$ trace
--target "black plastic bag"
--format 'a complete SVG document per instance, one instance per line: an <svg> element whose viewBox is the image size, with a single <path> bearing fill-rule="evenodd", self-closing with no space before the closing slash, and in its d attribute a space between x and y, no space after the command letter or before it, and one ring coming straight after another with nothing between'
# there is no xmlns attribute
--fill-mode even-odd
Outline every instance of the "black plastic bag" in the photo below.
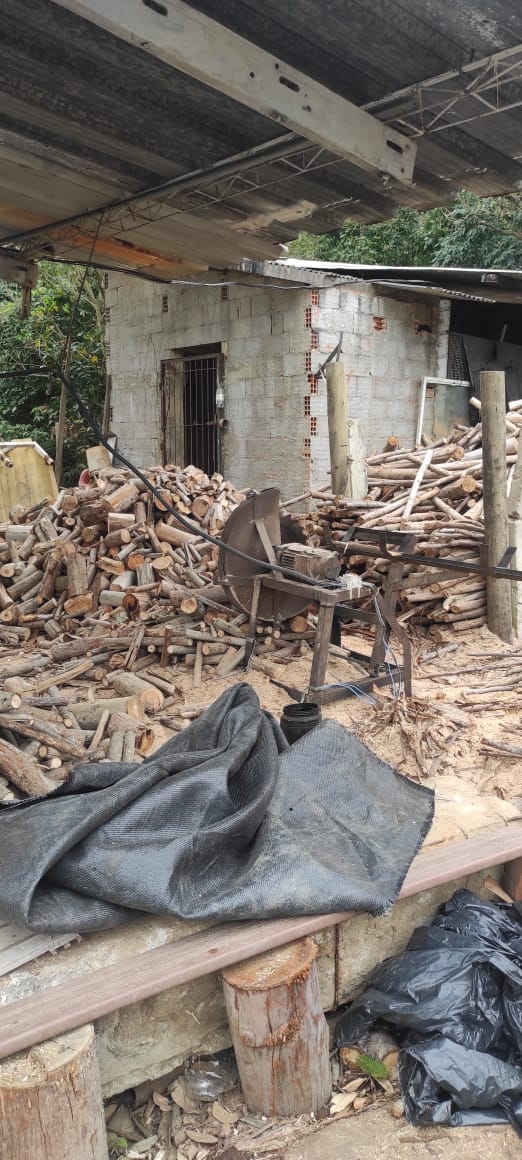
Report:
<svg viewBox="0 0 522 1160"><path fill-rule="evenodd" d="M435 1124L450 1126L478 1125L509 1119L522 1132L522 1069L491 1054L464 1047L442 1036L437 1036L427 1042L407 1047L399 1055L399 1076L408 1120L417 1124Z"/></svg>
<svg viewBox="0 0 522 1160"><path fill-rule="evenodd" d="M408 1119L417 1124L436 1123L455 1124L511 1121L522 1131L522 921L518 908L484 901L467 890L460 890L445 904L431 926L416 929L404 953L383 963L370 978L369 986L341 1017L336 1028L336 1045L362 1043L376 1021L390 1027L403 1045L399 1063L399 1074Z"/></svg>

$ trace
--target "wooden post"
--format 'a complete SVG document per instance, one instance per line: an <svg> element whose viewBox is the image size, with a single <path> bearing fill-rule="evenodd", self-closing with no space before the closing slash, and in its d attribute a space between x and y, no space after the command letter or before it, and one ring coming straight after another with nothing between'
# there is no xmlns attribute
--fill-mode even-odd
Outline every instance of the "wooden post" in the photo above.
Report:
<svg viewBox="0 0 522 1160"><path fill-rule="evenodd" d="M63 455L65 428L67 401L67 390L63 382L61 386L59 410L58 420L56 426L55 472L56 480L59 488L61 486L63 469Z"/></svg>
<svg viewBox="0 0 522 1160"><path fill-rule="evenodd" d="M365 446L361 422L357 419L347 418L347 478L346 495L353 500L360 500L365 498L368 490L365 454Z"/></svg>
<svg viewBox="0 0 522 1160"><path fill-rule="evenodd" d="M505 374L500 371L483 371L480 376L483 459L483 488L485 539L491 565L498 565L508 546L506 443L505 412ZM512 632L511 590L509 581L487 576L487 614L489 630L504 641L511 642Z"/></svg>
<svg viewBox="0 0 522 1160"><path fill-rule="evenodd" d="M0 1157L4 1160L63 1160L74 1157L78 1160L108 1160L108 1154L98 1064L95 1052L93 1026L89 1025L0 1062Z"/></svg>
<svg viewBox="0 0 522 1160"><path fill-rule="evenodd" d="M346 494L348 479L348 420L346 394L346 386L344 365L340 362L330 362L326 368L327 400L327 407L330 453L332 490L334 494L342 496Z"/></svg>
<svg viewBox="0 0 522 1160"><path fill-rule="evenodd" d="M65 385L61 380L61 386L58 421L56 427L55 476L59 488L62 484L63 466L63 456L65 433L65 429L67 402L67 390ZM70 368L71 350L71 335L69 335L66 341L64 352L64 363L63 368L65 376L68 377Z"/></svg>
<svg viewBox="0 0 522 1160"><path fill-rule="evenodd" d="M329 1100L331 1093L328 1028L322 1010L316 962L317 948L311 939L306 938L226 969L223 973L225 1001L245 1101L250 1112L273 1117L315 1113Z"/></svg>
<svg viewBox="0 0 522 1160"><path fill-rule="evenodd" d="M514 859L506 864L504 868L504 885L511 898L516 902L522 902L522 858L519 857Z"/></svg>
<svg viewBox="0 0 522 1160"><path fill-rule="evenodd" d="M522 438L520 438L515 469L508 499L508 510L509 544L515 548L515 555L511 565L517 570L522 571ZM522 582L512 582L512 599L513 625L515 634L518 638L522 638Z"/></svg>

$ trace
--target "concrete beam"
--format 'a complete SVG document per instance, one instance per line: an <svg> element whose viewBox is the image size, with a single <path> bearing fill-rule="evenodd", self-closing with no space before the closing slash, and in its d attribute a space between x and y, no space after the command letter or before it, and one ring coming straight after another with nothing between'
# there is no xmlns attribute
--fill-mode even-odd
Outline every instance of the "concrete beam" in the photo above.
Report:
<svg viewBox="0 0 522 1160"><path fill-rule="evenodd" d="M32 288L36 285L38 269L36 263L14 253L2 252L0 249L0 279L9 282L17 284L25 288Z"/></svg>
<svg viewBox="0 0 522 1160"><path fill-rule="evenodd" d="M56 0L61 6L159 58L176 69L196 79L363 169L381 172L402 183L411 183L416 152L415 144L371 115L271 54L179 0L94 0Z"/></svg>

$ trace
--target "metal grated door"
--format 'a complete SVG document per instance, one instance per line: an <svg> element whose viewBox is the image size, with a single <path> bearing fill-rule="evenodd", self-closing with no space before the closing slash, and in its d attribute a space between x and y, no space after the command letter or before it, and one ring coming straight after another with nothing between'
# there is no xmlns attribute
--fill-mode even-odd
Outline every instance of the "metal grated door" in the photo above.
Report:
<svg viewBox="0 0 522 1160"><path fill-rule="evenodd" d="M162 424L164 461L183 467L192 464L202 469L209 475L221 470L221 431L217 421L216 394L222 375L222 352L186 354L162 363Z"/></svg>

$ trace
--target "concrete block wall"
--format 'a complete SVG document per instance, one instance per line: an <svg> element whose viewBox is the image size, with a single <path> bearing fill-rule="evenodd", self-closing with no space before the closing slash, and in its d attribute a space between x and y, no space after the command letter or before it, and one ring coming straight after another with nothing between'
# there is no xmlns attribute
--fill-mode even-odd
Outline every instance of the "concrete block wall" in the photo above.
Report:
<svg viewBox="0 0 522 1160"><path fill-rule="evenodd" d="M106 293L108 360L112 383L112 426L124 451L139 464L161 463L161 363L187 348L220 343L225 355L225 415L229 425L223 441L225 474L241 487L279 486L285 497L328 483L329 457L325 380L316 374L343 334L342 360L346 368L350 416L361 419L367 450L380 449L389 435L394 434L407 444L414 440L422 376L436 373L440 305L376 295L372 288L361 283L308 290L281 281L281 289L260 287L255 280L241 275L241 285L222 286L217 279L213 285L159 285L111 272Z"/></svg>
<svg viewBox="0 0 522 1160"><path fill-rule="evenodd" d="M310 420L305 413L303 397L306 392L305 352L311 339L306 313L310 292L287 287L273 291L253 286L199 286L158 285L111 272L106 290L108 369L112 379L112 428L118 436L119 446L141 464L161 462L161 363L187 348L220 343L225 355L225 415L229 426L223 442L225 474L241 487L279 486L286 497L306 490L309 485L310 465L308 444Z"/></svg>
<svg viewBox="0 0 522 1160"><path fill-rule="evenodd" d="M437 347L439 324L439 303L401 301L391 296L377 296L371 287L358 285L327 287L313 292L314 302L311 311L314 338L311 360L312 375L316 374L343 334L342 359L346 370L349 414L361 421L367 451L380 450L390 434L397 435L404 444L414 443L421 383L423 376L437 373ZM325 379L321 376L312 384L311 415L315 420L311 442L311 478L313 487L319 487L328 480L329 458Z"/></svg>

